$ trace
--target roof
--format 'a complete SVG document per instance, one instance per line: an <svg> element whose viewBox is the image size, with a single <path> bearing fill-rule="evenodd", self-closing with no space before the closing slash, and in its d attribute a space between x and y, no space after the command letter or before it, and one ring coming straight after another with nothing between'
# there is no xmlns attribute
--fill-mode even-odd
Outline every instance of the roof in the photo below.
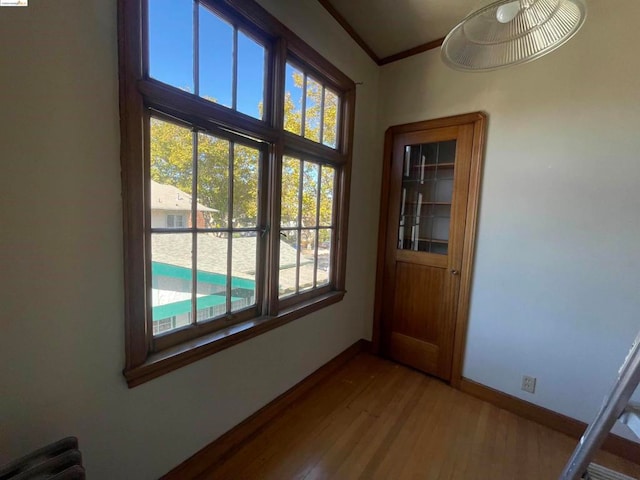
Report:
<svg viewBox="0 0 640 480"><path fill-rule="evenodd" d="M152 262L180 267L191 270L192 266L192 239L191 234L152 234ZM227 268L227 253L228 239L217 236L212 233L200 233L197 238L199 254L197 260L198 278L207 273L226 276ZM257 237L238 237L232 239L232 276L236 282L242 279L255 280ZM280 275L279 282L282 289L288 290L295 287L297 250L285 242L281 242L280 251ZM313 282L314 258L301 253L300 282L301 287L311 285Z"/></svg>
<svg viewBox="0 0 640 480"><path fill-rule="evenodd" d="M151 179L151 187L150 191L151 197L150 206L151 210L161 210L190 211L192 208L192 196L186 193L174 186L159 183ZM198 211L215 212L218 210L207 207L197 202L196 207Z"/></svg>

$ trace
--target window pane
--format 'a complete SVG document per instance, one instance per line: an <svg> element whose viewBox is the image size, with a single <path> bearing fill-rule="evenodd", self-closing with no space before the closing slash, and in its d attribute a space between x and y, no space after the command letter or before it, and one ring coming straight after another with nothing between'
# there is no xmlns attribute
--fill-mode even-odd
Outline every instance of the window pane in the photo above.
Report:
<svg viewBox="0 0 640 480"><path fill-rule="evenodd" d="M312 289L314 285L315 252L316 236L316 230L301 230L300 241L300 258L299 281L299 290L302 291Z"/></svg>
<svg viewBox="0 0 640 480"><path fill-rule="evenodd" d="M329 226L333 224L334 194L335 171L333 168L326 166L322 166L322 173L320 199L320 225L325 226Z"/></svg>
<svg viewBox="0 0 640 480"><path fill-rule="evenodd" d="M285 120L285 130L295 133L315 142L321 143L332 148L337 148L338 128L338 122L340 99L336 92L287 63L285 85L285 104L284 108Z"/></svg>
<svg viewBox="0 0 640 480"><path fill-rule="evenodd" d="M286 227L294 227L298 225L299 203L300 161L291 157L283 157L282 176L281 209L281 226Z"/></svg>
<svg viewBox="0 0 640 480"><path fill-rule="evenodd" d="M232 274L231 297L231 309L233 312L247 308L256 304L256 281L257 259L257 232L243 232L235 235L232 241Z"/></svg>
<svg viewBox="0 0 640 480"><path fill-rule="evenodd" d="M227 263L228 241L226 235L210 233L200 233L197 239L197 299L198 321L204 321L227 314L226 304L227 282Z"/></svg>
<svg viewBox="0 0 640 480"><path fill-rule="evenodd" d="M320 83L308 77L307 79L306 92L305 119L305 138L312 140L316 142L320 142L320 135L322 91L322 87Z"/></svg>
<svg viewBox="0 0 640 480"><path fill-rule="evenodd" d="M296 293L297 275L297 267L298 235L296 230L286 230L281 232L280 237L279 281L279 296L282 297Z"/></svg>
<svg viewBox="0 0 640 480"><path fill-rule="evenodd" d="M233 52L233 42L234 28L205 7L199 6L199 96L230 108L232 107Z"/></svg>
<svg viewBox="0 0 640 480"><path fill-rule="evenodd" d="M303 162L303 170L304 174L303 181L302 217L302 226L308 227L315 226L317 222L318 186L319 166L316 164L308 162Z"/></svg>
<svg viewBox="0 0 640 480"><path fill-rule="evenodd" d="M179 214L168 214L166 217L166 228L186 228L188 223L185 219L187 216ZM153 193L152 196L153 198Z"/></svg>
<svg viewBox="0 0 640 480"><path fill-rule="evenodd" d="M233 220L235 228L249 228L257 225L259 195L258 194L260 155L260 151L250 147L234 144L233 189Z"/></svg>
<svg viewBox="0 0 640 480"><path fill-rule="evenodd" d="M154 233L152 237L151 255L152 259L152 317L154 334L158 334L191 324L192 312L192 235L188 233L174 234L160 234Z"/></svg>
<svg viewBox="0 0 640 480"><path fill-rule="evenodd" d="M322 143L333 148L337 147L337 123L339 108L339 98L337 94L329 89L325 89L324 98L323 132Z"/></svg>
<svg viewBox="0 0 640 480"><path fill-rule="evenodd" d="M189 92L194 93L193 70L193 2L189 0L149 0L149 62L150 76L156 79Z"/></svg>
<svg viewBox="0 0 640 480"><path fill-rule="evenodd" d="M238 30L238 65L237 88L237 110L258 119L263 119L265 61L265 51L264 47L253 40L242 32Z"/></svg>
<svg viewBox="0 0 640 480"><path fill-rule="evenodd" d="M285 98L284 113L284 124L285 130L289 131L298 135L302 134L301 125L302 127L302 121L303 75L304 74L287 63L286 68Z"/></svg>
<svg viewBox="0 0 640 480"><path fill-rule="evenodd" d="M198 137L198 195L199 223L200 219L200 210L202 209L202 221L205 226L213 228L227 228L228 224L229 210L229 141L199 132Z"/></svg>
<svg viewBox="0 0 640 480"><path fill-rule="evenodd" d="M151 178L150 191L151 228L185 228L191 224L192 201L191 195L192 185L193 134L190 130L175 124L152 118L150 122L150 174Z"/></svg>
<svg viewBox="0 0 640 480"><path fill-rule="evenodd" d="M318 260L316 274L316 285L319 286L325 285L329 283L332 248L332 229L320 229L318 233Z"/></svg>

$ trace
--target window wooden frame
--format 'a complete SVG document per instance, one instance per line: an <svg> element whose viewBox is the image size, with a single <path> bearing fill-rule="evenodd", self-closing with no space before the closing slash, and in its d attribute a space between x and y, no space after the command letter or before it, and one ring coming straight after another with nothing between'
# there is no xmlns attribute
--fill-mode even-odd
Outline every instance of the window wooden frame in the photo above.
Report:
<svg viewBox="0 0 640 480"><path fill-rule="evenodd" d="M147 0L118 0L118 29L124 248L125 295L125 336L126 357L124 373L129 386L133 387L341 300L345 293L346 253L353 130L355 110L355 83L252 0L198 0L265 45L267 52L264 120L259 120L149 78L148 49L145 24ZM239 143L247 143L246 135L262 143L268 172L260 199L268 205L265 227L269 233L266 239L264 297L258 308L260 315L239 318L225 326L210 325L194 334L185 330L157 337L152 334L151 307L148 301L150 288L150 215L147 203L149 180L149 138L146 124L151 112L170 117ZM280 173L284 153L333 166L336 172L334 198L335 241L330 285L278 300L279 209L274 206L280 199ZM322 145L284 130L284 86L287 60L294 63L340 96L340 107L336 149Z"/></svg>

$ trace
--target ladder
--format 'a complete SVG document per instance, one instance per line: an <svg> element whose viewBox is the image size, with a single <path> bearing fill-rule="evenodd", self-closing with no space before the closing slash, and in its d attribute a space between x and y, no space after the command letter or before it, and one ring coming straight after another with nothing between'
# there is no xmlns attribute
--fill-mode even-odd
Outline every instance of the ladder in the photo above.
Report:
<svg viewBox="0 0 640 480"><path fill-rule="evenodd" d="M592 459L604 441L616 421L624 423L640 438L640 406L628 403L640 381L640 333L632 346L625 360L618 373L617 379L594 420L588 427L578 444L561 475L559 480L577 480L582 479L601 480L634 480L629 477L591 463Z"/></svg>

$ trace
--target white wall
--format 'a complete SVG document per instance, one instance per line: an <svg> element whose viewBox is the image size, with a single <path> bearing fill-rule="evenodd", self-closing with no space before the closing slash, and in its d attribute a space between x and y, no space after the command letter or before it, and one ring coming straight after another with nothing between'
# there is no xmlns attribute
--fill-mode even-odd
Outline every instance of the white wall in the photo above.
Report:
<svg viewBox="0 0 640 480"><path fill-rule="evenodd" d="M379 89L377 68L315 0L259 0L264 6L360 84L358 92L347 283L349 292L342 302L129 391L120 372L124 362L123 291L115 1L107 0L31 0L28 8L0 8L0 194L5 208L0 209L0 303L3 308L0 342L0 463L67 434L79 435L91 479L142 479L158 477L369 332L372 313L382 131L389 125L484 109L490 117L465 375L474 380L585 421L594 413L638 328L640 265L640 193L636 185L640 174L640 101L640 57L634 53L635 19L640 18L640 5L632 1L590 0L590 16L583 31L560 51L531 64L489 74L467 75L445 69L435 50L382 68ZM538 390L533 397L518 390L521 374L538 376ZM380 124L376 124L378 95L381 103Z"/></svg>
<svg viewBox="0 0 640 480"><path fill-rule="evenodd" d="M121 374L124 363L123 286L117 76L116 9L114 0L30 0L28 8L0 8L0 156L3 168L0 177L1 215L0 254L2 322L0 349L0 463L68 434L79 436L89 478L114 480L157 478L368 333L372 313L379 176L380 142L374 142L378 69L314 0L262 1L354 80L366 82L359 88L347 282L348 292L345 301L145 384L129 391Z"/></svg>
<svg viewBox="0 0 640 480"><path fill-rule="evenodd" d="M581 32L563 48L535 62L492 73L468 74L451 71L440 62L438 49L381 68L380 136L387 126L479 110L489 113L489 123L464 375L470 379L584 421L592 419L640 327L640 213L640 134L640 58L636 50L636 22L640 15L640 3L630 0L590 0L588 20ZM537 391L533 396L519 390L522 374L538 377Z"/></svg>

